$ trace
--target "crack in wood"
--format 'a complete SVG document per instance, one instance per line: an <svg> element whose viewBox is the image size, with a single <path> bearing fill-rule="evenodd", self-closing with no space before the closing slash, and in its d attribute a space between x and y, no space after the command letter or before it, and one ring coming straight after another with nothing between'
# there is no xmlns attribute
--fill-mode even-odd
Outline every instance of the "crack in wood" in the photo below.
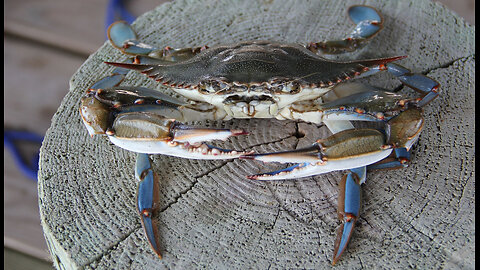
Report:
<svg viewBox="0 0 480 270"><path fill-rule="evenodd" d="M433 247L435 251L442 251L440 252L432 252L434 257L440 256L445 253L444 247L434 241L434 238L415 228L413 224L407 222L400 218L400 216L390 211L389 208L384 205L382 208L383 212L394 222L384 222L390 224L395 224L395 227L401 230L406 235L411 238L411 241L419 243L417 244L421 247L429 246L429 249L424 252L429 252ZM422 239L418 237L419 235L429 240L433 244L425 245L418 242ZM389 232L393 232L393 229L390 229ZM412 234L412 232L415 233L416 234ZM441 258L436 258L439 259Z"/></svg>
<svg viewBox="0 0 480 270"><path fill-rule="evenodd" d="M434 67L423 72L421 73L424 75L426 75L431 72L440 69L444 69L448 68L452 66L456 63L461 61L465 61L469 59L467 58L475 58L475 53L465 56L461 57L459 57L446 63L445 64Z"/></svg>
<svg viewBox="0 0 480 270"><path fill-rule="evenodd" d="M100 261L103 257L107 256L113 252L120 244L128 238L136 231L139 229L142 229L141 225L136 225L138 226L135 226L128 232L122 237L120 238L111 245L106 247L105 251L95 256L83 265L80 265L81 268L84 268L89 265L100 262Z"/></svg>
<svg viewBox="0 0 480 270"><path fill-rule="evenodd" d="M172 201L157 212L162 213L165 211L173 205L177 203L179 199L192 190L199 181L198 179L211 173L221 168L230 162L234 161L233 160L229 160L224 162L220 165L213 168L199 175L194 177L194 179L190 185L189 187L188 187L184 190L178 193L178 195L174 197L173 201Z"/></svg>

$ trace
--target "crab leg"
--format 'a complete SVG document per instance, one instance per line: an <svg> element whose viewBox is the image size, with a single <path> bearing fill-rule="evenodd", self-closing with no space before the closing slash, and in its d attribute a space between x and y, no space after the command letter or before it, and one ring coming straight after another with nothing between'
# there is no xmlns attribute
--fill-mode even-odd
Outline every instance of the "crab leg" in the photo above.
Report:
<svg viewBox="0 0 480 270"><path fill-rule="evenodd" d="M350 172L344 175L339 185L338 208L338 219L342 222L337 231L337 236L334 245L334 251L332 261L332 266L336 263L345 250L351 238L355 224L360 214L361 200L361 192L360 185L366 182L366 166L356 168L350 169ZM327 121L324 122L331 132L335 134L345 130L353 129L354 128L350 121Z"/></svg>
<svg viewBox="0 0 480 270"><path fill-rule="evenodd" d="M396 77L403 83L421 94L421 98L410 99L406 99L401 95L378 88L354 83L350 83L340 84L334 87L332 92L335 92L338 87L343 93L343 97L331 100L325 100L326 102L322 104L293 104L280 111L279 116L288 119L301 119L308 122L315 123L321 123L327 120L371 121L383 121L388 120L397 115L399 111L405 110L412 107L422 107L434 99L439 95L439 90L440 84L433 79L424 75L412 72L408 69L400 65L392 63L387 63L380 67L371 69L372 72L377 72L381 70L387 70ZM397 156L398 159L403 156Z"/></svg>
<svg viewBox="0 0 480 270"><path fill-rule="evenodd" d="M385 169L396 169L403 168L408 166L407 163L409 162L410 158L410 152L404 148L397 148L392 152L393 157L389 157L376 163L372 164L368 166L367 167L368 170Z"/></svg>
<svg viewBox="0 0 480 270"><path fill-rule="evenodd" d="M345 174L339 184L338 211L338 219L342 222L337 231L337 237L334 246L334 252L332 261L332 265L335 265L346 248L352 235L355 224L360 214L361 202L361 192L360 185L364 183L366 178L366 167L361 167L352 169L351 169L349 173Z"/></svg>
<svg viewBox="0 0 480 270"><path fill-rule="evenodd" d="M334 251L332 261L332 265L335 265L345 250L351 238L356 221L360 215L361 201L361 192L360 185L366 182L366 166L351 169L348 173L344 175L339 184L338 209L338 217L341 222L341 224L337 230L337 236L334 245ZM325 121L325 123L331 132L335 134L345 130L353 129L354 128L350 121Z"/></svg>
<svg viewBox="0 0 480 270"><path fill-rule="evenodd" d="M357 93L320 104L293 104L289 107L285 107L279 114L286 119L300 119L309 122L319 124L328 121L385 121L396 115L396 111L402 108L398 105L405 100L402 96L395 93L370 88L362 87L361 89L366 91ZM355 87L359 84L353 83L347 85Z"/></svg>
<svg viewBox="0 0 480 270"><path fill-rule="evenodd" d="M250 154L239 157L242 159L250 159L259 160L265 162L300 163L279 171L248 176L249 179L260 180L278 180L298 178L321 174L333 171L356 168L369 165L385 158L391 154L392 148L386 144L385 136L380 132L374 129L352 129L339 132L325 139L318 141L310 147L290 151L261 154Z"/></svg>
<svg viewBox="0 0 480 270"><path fill-rule="evenodd" d="M96 89L109 88L117 86L124 80L125 76L129 71L130 70L118 67L114 69L111 76L107 76L103 78L98 81L93 85L89 88L93 89Z"/></svg>
<svg viewBox="0 0 480 270"><path fill-rule="evenodd" d="M387 63L386 66L388 71L395 76L404 84L415 90L423 95L422 98L416 100L415 106L422 107L434 99L439 95L439 90L440 84L436 81L426 76L417 73L413 73L408 69L398 64L391 63Z"/></svg>
<svg viewBox="0 0 480 270"><path fill-rule="evenodd" d="M153 202L158 201L159 194L158 179L152 168L148 155L139 153L137 155L135 171L135 178L139 181L137 193L137 209L140 216L143 229L152 248L159 258L162 259L159 246L157 226L152 218L152 216L156 208Z"/></svg>
<svg viewBox="0 0 480 270"><path fill-rule="evenodd" d="M197 118L203 113L205 119L217 117L210 112L196 111L194 107L188 107L181 102L158 92L145 88L116 87L108 89L90 89L82 99L80 110L83 120L90 134L106 134L111 142L123 148L137 153L160 154L196 159L229 159L238 157L247 152L221 149L202 142L214 140L225 140L229 137L248 134L243 130L204 128L200 128L184 124L174 119L190 121L189 114L193 111Z"/></svg>
<svg viewBox="0 0 480 270"><path fill-rule="evenodd" d="M375 169L388 168L403 166L404 160L408 155L408 151L418 138L419 134L423 127L422 108L412 107L392 118L387 123L386 136L377 130L369 129L351 129L351 124L347 121L325 121L326 125L334 134L326 139L321 140L309 147L291 151L263 154L251 154L239 158L262 160L266 162L274 161L284 163L296 161L296 165L278 171L248 176L249 179L260 180L274 180L298 178L314 175L336 170L350 169L349 173L344 176L340 184L338 214L342 223L337 232L332 262L334 266L346 248L353 231L355 223L359 216L360 202L360 185L365 181L366 165L375 164L371 168ZM394 147L397 161L389 161L382 163L376 163L388 157L392 152Z"/></svg>
<svg viewBox="0 0 480 270"><path fill-rule="evenodd" d="M364 45L367 41L378 33L383 27L383 19L377 10L373 7L360 5L350 6L348 10L349 17L356 26L355 28L346 39L340 40L322 42L312 43L308 44L306 48L315 53L319 52L326 54L337 54L347 52L351 52Z"/></svg>
<svg viewBox="0 0 480 270"><path fill-rule="evenodd" d="M142 43L137 40L137 35L131 26L126 21L118 21L109 26L107 32L108 38L113 46L126 54L137 56L136 62L149 63L153 62L158 63L167 62L171 63L186 60L207 48L206 46L193 48L175 49L168 47L161 49Z"/></svg>
<svg viewBox="0 0 480 270"><path fill-rule="evenodd" d="M341 165L337 170L350 168L350 171L344 176L339 184L338 213L338 217L342 223L338 229L333 253L332 266L336 263L346 248L353 232L355 223L359 216L361 200L360 191L360 185L364 183L366 178L366 169L365 165L369 163L371 157L382 159L390 154L391 149L384 147L384 139L381 135L366 129L360 130L354 130L352 124L348 121L326 121L325 124L335 134L324 140L318 142L310 147L292 151L280 153L276 153L276 161L284 162L291 162L297 159L303 159L304 163L298 164L282 170L261 175L248 176L251 179L260 179L264 180L277 179L285 179L302 177L322 173L317 169L308 170L309 162L315 162L315 165L324 166L329 166L324 163L337 163ZM350 149L356 149L366 146L373 146L371 139L378 135L381 142L380 149L385 148L384 151L380 151L381 157L373 157L376 155L362 155L361 160L355 160L355 157L350 156L348 162L330 161L337 151L345 153ZM289 156L293 153L295 157ZM346 142L351 139L353 142Z"/></svg>

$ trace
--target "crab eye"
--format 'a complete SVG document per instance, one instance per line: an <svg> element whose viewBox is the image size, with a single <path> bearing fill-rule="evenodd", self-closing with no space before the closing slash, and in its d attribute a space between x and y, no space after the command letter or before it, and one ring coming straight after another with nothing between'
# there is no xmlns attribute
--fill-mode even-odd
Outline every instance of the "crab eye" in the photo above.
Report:
<svg viewBox="0 0 480 270"><path fill-rule="evenodd" d="M289 84L288 87L285 88L289 89L289 93L291 94L295 94L299 92L300 92L300 86L297 84Z"/></svg>
<svg viewBox="0 0 480 270"><path fill-rule="evenodd" d="M285 87L285 85L281 84L270 84L269 86L269 90L272 92L282 92Z"/></svg>
<svg viewBox="0 0 480 270"><path fill-rule="evenodd" d="M280 92L291 94L295 94L299 92L300 92L301 89L299 84L297 83L289 83L285 85L279 85L279 90L276 91L282 91Z"/></svg>
<svg viewBox="0 0 480 270"><path fill-rule="evenodd" d="M220 83L219 84L220 91L221 90L228 88L228 85L225 83L222 82Z"/></svg>

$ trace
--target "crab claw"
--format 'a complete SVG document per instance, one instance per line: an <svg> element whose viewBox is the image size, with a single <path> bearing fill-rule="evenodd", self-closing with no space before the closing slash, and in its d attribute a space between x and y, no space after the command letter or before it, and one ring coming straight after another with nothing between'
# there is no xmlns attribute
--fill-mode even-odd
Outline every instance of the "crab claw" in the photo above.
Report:
<svg viewBox="0 0 480 270"><path fill-rule="evenodd" d="M138 154L136 162L135 175L136 179L139 181L137 193L137 209L140 216L142 225L148 240L153 250L161 260L162 258L159 247L157 227L152 217L155 207L153 202L159 200L159 192L158 182L156 178L157 176L153 171L147 154Z"/></svg>
<svg viewBox="0 0 480 270"><path fill-rule="evenodd" d="M386 145L385 138L381 132L373 129L353 129L339 132L308 147L291 151L261 154L249 154L241 156L240 159L248 159L259 160L265 162L296 163L298 164L277 171L247 176L247 178L255 180L278 180L298 178L321 174L333 171L349 169L366 166L372 164L389 156L392 152L392 148Z"/></svg>
<svg viewBox="0 0 480 270"><path fill-rule="evenodd" d="M316 166L323 163L320 146L316 143L312 145L312 146L296 150L279 152L260 154L254 154L252 153L238 157L241 159L250 159L266 162L295 163L295 165L275 171L247 176L248 179L255 180L280 180L305 177L320 173L318 172Z"/></svg>
<svg viewBox="0 0 480 270"><path fill-rule="evenodd" d="M120 114L115 119L111 129L106 132L111 142L122 148L139 153L154 154L161 154L193 159L227 159L236 158L242 155L248 154L247 152L223 149L211 146L202 142L213 140L226 140L228 137L249 134L243 130L228 129L200 128L183 124L172 119L168 119L154 113L144 112L129 112Z"/></svg>
<svg viewBox="0 0 480 270"><path fill-rule="evenodd" d="M177 124L174 128L174 140L178 142L186 142L192 144L205 141L216 140L225 140L232 136L244 135L248 135L248 132L240 129L225 129L203 128L199 128L183 124Z"/></svg>

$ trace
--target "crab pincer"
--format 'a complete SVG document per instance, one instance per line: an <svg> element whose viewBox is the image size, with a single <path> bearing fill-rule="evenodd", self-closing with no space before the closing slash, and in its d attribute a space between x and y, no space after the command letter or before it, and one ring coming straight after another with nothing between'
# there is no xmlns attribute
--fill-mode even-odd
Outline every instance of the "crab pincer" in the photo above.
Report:
<svg viewBox="0 0 480 270"><path fill-rule="evenodd" d="M166 119L155 114L143 113L131 113L122 115L116 118L113 125L114 132L106 134L113 143L125 149L139 153L154 154L160 154L193 159L226 159L239 157L246 152L218 148L205 143L204 142L212 140L226 140L228 137L248 134L243 130L218 129L210 128L199 128L181 123L171 119Z"/></svg>
<svg viewBox="0 0 480 270"><path fill-rule="evenodd" d="M174 119L183 119L184 115L181 110L183 103L158 92L151 93L151 89L141 88L118 87L109 89L91 89L82 99L80 111L84 122L90 134L102 134L107 135L111 142L125 149L139 153L150 154L160 154L195 159L229 159L238 157L248 152L223 149L204 143L213 140L225 140L232 136L245 135L249 133L240 129L202 128L184 124Z"/></svg>
<svg viewBox="0 0 480 270"><path fill-rule="evenodd" d="M380 131L373 129L350 129L335 134L325 139L319 140L311 146L295 150L261 154L250 154L239 157L241 159L252 159L267 162L296 163L296 165L277 171L248 176L249 179L262 180L276 180L291 179L312 176L338 170L350 169L365 166L374 163L387 157L391 154L392 148L386 145L385 137Z"/></svg>

